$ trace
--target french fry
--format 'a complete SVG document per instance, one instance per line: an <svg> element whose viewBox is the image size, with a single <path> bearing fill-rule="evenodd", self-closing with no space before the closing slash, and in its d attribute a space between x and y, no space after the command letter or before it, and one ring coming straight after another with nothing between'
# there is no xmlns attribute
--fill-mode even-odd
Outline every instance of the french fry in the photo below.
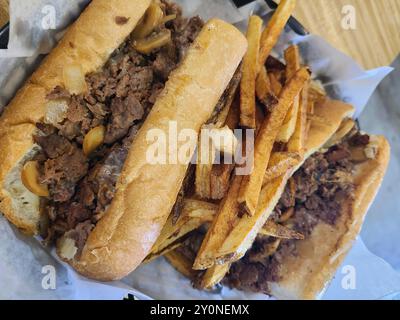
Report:
<svg viewBox="0 0 400 320"><path fill-rule="evenodd" d="M223 95L220 99L213 113L208 122L208 124L213 124L215 128L220 128L224 126L230 113L230 111L238 91L242 74L241 70L241 66L239 66L236 71ZM230 129L233 129L237 126L235 124L235 127Z"/></svg>
<svg viewBox="0 0 400 320"><path fill-rule="evenodd" d="M214 219L203 241L193 265L193 269L198 270L206 269L212 267L215 263L215 254L225 240L238 219L238 207L237 198L243 176L235 176L233 180L226 196L222 201L218 210L217 216Z"/></svg>
<svg viewBox="0 0 400 320"><path fill-rule="evenodd" d="M305 236L289 228L274 222L270 220L267 220L267 221L264 225L259 232L259 234L263 235L270 236L281 239L290 239L303 240Z"/></svg>
<svg viewBox="0 0 400 320"><path fill-rule="evenodd" d="M197 286L201 289L210 289L221 281L229 270L231 265L230 263L226 263L228 264L216 265L215 265L208 269L207 270L200 280Z"/></svg>
<svg viewBox="0 0 400 320"><path fill-rule="evenodd" d="M282 86L280 82L277 78L275 74L273 73L271 73L267 76L269 76L271 87L273 94L278 97L280 95L282 88Z"/></svg>
<svg viewBox="0 0 400 320"><path fill-rule="evenodd" d="M277 96L272 91L270 79L267 73L265 66L262 66L256 80L256 94L258 99L265 107L267 111L271 111L273 107L277 104L278 100Z"/></svg>
<svg viewBox="0 0 400 320"><path fill-rule="evenodd" d="M159 257L164 256L168 253L182 246L185 238L180 238L176 241L160 249L161 250L153 253L150 252L143 261L144 262L141 263L146 264L151 262Z"/></svg>
<svg viewBox="0 0 400 320"><path fill-rule="evenodd" d="M211 195L210 184L210 179L212 168L216 155L216 151L211 140L210 134L199 134L199 141L197 149L198 155L196 167L195 172L195 191L198 196L203 199L209 199ZM210 130L214 125L204 125L202 129Z"/></svg>
<svg viewBox="0 0 400 320"><path fill-rule="evenodd" d="M261 191L260 200L255 215L251 216L247 215L242 216L232 229L220 248L216 254L216 261L220 263L226 262L225 263L237 261L242 257L251 246L255 238L259 231L265 223L279 200L288 180L292 173L293 169L287 172L283 175L271 181L264 186Z"/></svg>
<svg viewBox="0 0 400 320"><path fill-rule="evenodd" d="M264 176L263 185L280 176L296 166L300 161L301 157L297 153L287 152L273 152L271 156L268 166Z"/></svg>
<svg viewBox="0 0 400 320"><path fill-rule="evenodd" d="M230 182L231 173L234 168L234 164L228 164L222 163L220 164L215 164L212 169L210 182L211 184L211 199L215 200L219 200L224 198L229 188Z"/></svg>
<svg viewBox="0 0 400 320"><path fill-rule="evenodd" d="M260 61L259 65L264 65L273 48L276 44L286 24L294 10L296 5L296 0L282 0L279 4L277 8L272 17L268 23L261 36L261 42L260 55L259 59Z"/></svg>
<svg viewBox="0 0 400 320"><path fill-rule="evenodd" d="M270 80L268 76L267 70L265 66L261 66L260 71L257 77L256 82L256 94L258 98L260 101L264 100L269 92L271 92L271 85Z"/></svg>
<svg viewBox="0 0 400 320"><path fill-rule="evenodd" d="M152 259L161 255L165 252L165 248L174 249L171 245L176 243L181 237L198 228L205 223L212 221L218 208L218 205L208 202L191 199L184 199L182 212L178 220L174 224L172 214L168 219L162 230L160 235L152 248L148 257L146 260Z"/></svg>
<svg viewBox="0 0 400 320"><path fill-rule="evenodd" d="M233 130L237 128L239 123L240 113L240 102L239 95L236 95L236 96L233 101L230 109L225 121L224 125L228 126L231 130Z"/></svg>
<svg viewBox="0 0 400 320"><path fill-rule="evenodd" d="M295 129L293 134L288 142L287 147L288 152L293 152L303 156L304 151L307 131L307 119L308 97L308 87L306 84L305 86L300 94L299 109L297 115L297 119Z"/></svg>
<svg viewBox="0 0 400 320"><path fill-rule="evenodd" d="M309 78L310 74L307 68L301 68L290 80L283 89L279 97L279 102L272 111L269 117L265 119L256 138L254 154L254 168L251 174L243 177L239 193L238 201L241 212L251 216L255 213L264 177L268 164L273 146L283 121L294 99L300 92Z"/></svg>
<svg viewBox="0 0 400 320"><path fill-rule="evenodd" d="M179 272L185 276L190 279L194 279L197 276L198 272L192 269L192 261L189 259L178 250L174 250L169 252L164 255L165 257L172 266Z"/></svg>
<svg viewBox="0 0 400 320"><path fill-rule="evenodd" d="M247 128L255 128L256 125L255 120L255 110L256 106L255 93L256 80L259 68L258 60L259 61L260 42L262 26L263 23L261 18L257 16L250 16L247 34L248 46L248 50L244 58L243 65L243 72L240 87L240 125Z"/></svg>
<svg viewBox="0 0 400 320"><path fill-rule="evenodd" d="M241 68L239 67L233 77L228 87L219 101L215 109L217 111L203 128L210 130L217 130L225 125L232 130L236 128L239 120L239 102L235 99L241 77ZM211 137L204 135L205 136L199 135L198 158L198 162L195 169L195 192L200 198L207 199L211 199L211 176L212 168L215 158L216 153L215 146L212 142ZM231 149L235 149L237 141L232 132L228 132L225 128L223 132L228 133L232 143L227 142L227 145L231 145ZM202 144L203 139L208 139L208 147L206 143ZM219 150L226 152L229 150Z"/></svg>
<svg viewBox="0 0 400 320"><path fill-rule="evenodd" d="M281 129L278 135L277 140L287 143L295 130L297 119L297 115L299 107L299 95L293 101L292 105L289 110L286 116ZM284 54L286 62L286 76L287 82L300 68L300 56L298 47L295 45L291 45L286 49Z"/></svg>
<svg viewBox="0 0 400 320"><path fill-rule="evenodd" d="M264 122L265 116L264 112L263 111L260 107L256 106L256 126L255 135L256 137L261 127L263 122Z"/></svg>

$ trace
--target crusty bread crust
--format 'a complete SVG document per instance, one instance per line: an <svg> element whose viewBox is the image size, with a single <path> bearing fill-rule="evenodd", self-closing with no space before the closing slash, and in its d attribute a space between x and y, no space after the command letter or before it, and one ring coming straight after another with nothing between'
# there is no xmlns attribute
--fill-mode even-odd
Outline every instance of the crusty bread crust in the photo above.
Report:
<svg viewBox="0 0 400 320"><path fill-rule="evenodd" d="M19 91L11 102L6 108L0 119L0 211L13 223L24 232L30 234L37 234L39 230L40 216L38 202L38 197L26 192L17 180L7 184L8 176L14 167L20 166L26 154L30 152L34 146L32 135L36 132L35 123L42 120L46 114L46 94L58 85L63 86L63 67L70 64L80 64L85 74L96 71L103 66L111 54L126 38L131 32L139 21L150 4L151 0L93 0L77 20L69 29L60 42L52 51L33 75ZM23 202L35 202L35 205L27 210L21 207ZM124 17L128 19L125 24L117 24L116 17Z"/></svg>
<svg viewBox="0 0 400 320"><path fill-rule="evenodd" d="M378 151L375 158L357 165L353 179L355 186L354 197L342 203L342 215L338 222L333 226L323 223L318 224L308 239L298 242L299 255L295 256L287 256L281 265L279 273L282 278L278 283L269 283L272 295L280 299L317 299L330 281L352 246L353 242L360 231L365 215L381 184L389 161L390 153L390 147L386 139L381 136L371 136L378 146Z"/></svg>
<svg viewBox="0 0 400 320"><path fill-rule="evenodd" d="M164 89L135 139L131 147L117 186L117 192L105 215L90 234L79 261L70 262L79 272L89 277L101 280L111 280L121 278L136 268L146 256L159 235L174 204L187 170L188 163L153 165L147 162L146 155L149 146L154 142L149 142L146 137L150 130L156 128L167 134L171 120L176 123L178 132L184 129L190 129L198 133L202 125L207 121L238 66L247 48L247 40L234 26L217 19L212 19L204 27L190 48L183 62L171 75ZM186 142L178 142L177 146L178 150Z"/></svg>

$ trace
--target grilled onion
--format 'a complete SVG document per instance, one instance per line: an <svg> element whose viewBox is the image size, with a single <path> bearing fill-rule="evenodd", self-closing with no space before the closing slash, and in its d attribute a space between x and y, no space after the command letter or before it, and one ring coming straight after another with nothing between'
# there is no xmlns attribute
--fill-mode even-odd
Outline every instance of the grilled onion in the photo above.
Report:
<svg viewBox="0 0 400 320"><path fill-rule="evenodd" d="M133 39L139 40L144 38L151 34L154 29L159 25L163 18L163 12L159 5L155 3L152 3L147 10L145 14L144 18L140 24L136 27L132 34Z"/></svg>
<svg viewBox="0 0 400 320"><path fill-rule="evenodd" d="M63 69L63 79L65 88L72 94L79 94L83 93L87 91L87 85L85 79L85 75L82 69L82 67L78 64L69 64L71 65L66 65Z"/></svg>
<svg viewBox="0 0 400 320"><path fill-rule="evenodd" d="M21 172L21 180L24 186L30 191L34 194L38 196L47 197L49 196L49 192L46 184L40 184L38 180L39 177L39 173L37 165L37 161L28 161L24 166Z"/></svg>
<svg viewBox="0 0 400 320"><path fill-rule="evenodd" d="M83 143L83 148L84 154L88 156L89 155L103 143L105 135L105 127L101 125L96 127L92 129L85 135Z"/></svg>
<svg viewBox="0 0 400 320"><path fill-rule="evenodd" d="M152 52L154 50L163 46L167 44L171 41L171 31L167 29L166 29L153 36L151 36L145 39L141 39L134 42L134 49L143 54L148 54Z"/></svg>

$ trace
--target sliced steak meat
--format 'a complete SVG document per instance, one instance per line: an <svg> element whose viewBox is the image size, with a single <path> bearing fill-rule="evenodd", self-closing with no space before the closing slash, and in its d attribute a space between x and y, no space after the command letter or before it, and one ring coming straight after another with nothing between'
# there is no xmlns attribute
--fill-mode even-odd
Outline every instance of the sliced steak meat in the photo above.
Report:
<svg viewBox="0 0 400 320"><path fill-rule="evenodd" d="M59 134L64 137L71 141L72 140L80 136L81 136L81 127L80 123L76 122L73 122L69 120L65 120L64 123L60 124L57 125L57 129L59 129Z"/></svg>
<svg viewBox="0 0 400 320"><path fill-rule="evenodd" d="M160 78L164 80L167 80L169 75L171 71L175 69L177 59L175 51L175 47L171 48L172 47L164 47L159 51L153 64L154 71L156 75Z"/></svg>
<svg viewBox="0 0 400 320"><path fill-rule="evenodd" d="M91 231L92 231L95 226L96 225L92 224L90 220L87 220L83 222L78 224L77 224L75 228L70 230L69 231L65 233L65 236L74 240L78 249L77 256L81 256L82 250Z"/></svg>
<svg viewBox="0 0 400 320"><path fill-rule="evenodd" d="M123 100L119 98L114 99L111 105L111 121L108 125L105 137L105 143L112 144L126 135L131 127L135 121L142 119L144 115L144 111L143 107L140 102L136 98L134 93L130 94Z"/></svg>
<svg viewBox="0 0 400 320"><path fill-rule="evenodd" d="M48 136L56 133L56 128L53 126L48 124L42 123L36 123L36 126L38 130L40 130L43 135Z"/></svg>
<svg viewBox="0 0 400 320"><path fill-rule="evenodd" d="M71 97L71 94L65 89L60 86L56 86L50 93L46 95L46 99L49 100L68 99Z"/></svg>
<svg viewBox="0 0 400 320"><path fill-rule="evenodd" d="M89 111L86 106L86 103L78 96L73 96L68 106L68 108L66 116L69 121L74 122L82 122L88 119L89 115Z"/></svg>
<svg viewBox="0 0 400 320"><path fill-rule="evenodd" d="M110 112L109 111L105 105L100 103L96 103L92 104L88 104L87 107L96 119L104 119L106 115Z"/></svg>
<svg viewBox="0 0 400 320"><path fill-rule="evenodd" d="M349 144L352 146L365 146L369 144L370 140L370 139L369 135L365 134L360 134L362 133L358 132L356 134L352 136L349 140Z"/></svg>
<svg viewBox="0 0 400 320"><path fill-rule="evenodd" d="M44 169L43 174L40 178L41 183L44 183L48 185L52 198L55 202L64 202L69 200L74 194L76 185L80 179L86 175L88 170L88 164L87 159L83 153L83 151L75 146L72 146L71 150L67 153L65 153L56 158L49 158L44 164Z"/></svg>
<svg viewBox="0 0 400 320"><path fill-rule="evenodd" d="M203 20L200 17L196 16L188 20L188 22L186 23L182 21L177 21L175 27L178 31L173 38L174 43L178 50L178 60L182 60L185 55L187 50L193 41L194 41L204 24Z"/></svg>
<svg viewBox="0 0 400 320"><path fill-rule="evenodd" d="M326 158L329 164L334 164L343 160L347 159L350 155L350 154L349 150L339 145L340 146L335 146L331 147L327 154Z"/></svg>
<svg viewBox="0 0 400 320"><path fill-rule="evenodd" d="M39 135L34 136L34 142L38 144L42 149L46 156L51 159L54 159L64 154L68 153L72 153L74 148L67 138L64 137L55 133L53 133L47 136L37 136Z"/></svg>
<svg viewBox="0 0 400 320"><path fill-rule="evenodd" d="M295 191L293 200L293 187L289 181L277 205L274 210L271 218L279 223L283 213L290 209L293 213L286 222L291 228L309 238L317 223L326 223L333 226L341 214L341 207L344 199L348 199L353 190L352 176L354 164L351 160L351 154L349 150L349 145L355 146L368 144L369 138L357 134L338 145L331 147L326 153L316 153L305 161L303 165L294 175L291 181L295 184ZM252 247L241 260L233 264L229 273L222 282L230 287L248 291L269 293L268 282L279 281L280 277L280 265L288 255L297 255L297 244L299 240L281 240L275 252L271 254L269 244L277 239L258 235Z"/></svg>

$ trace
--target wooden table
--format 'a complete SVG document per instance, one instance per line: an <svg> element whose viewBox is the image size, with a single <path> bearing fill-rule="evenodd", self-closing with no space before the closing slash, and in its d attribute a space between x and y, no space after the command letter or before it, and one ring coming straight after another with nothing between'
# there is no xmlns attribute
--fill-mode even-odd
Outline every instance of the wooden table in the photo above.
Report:
<svg viewBox="0 0 400 320"><path fill-rule="evenodd" d="M372 68L391 64L400 52L400 0L299 0L295 14L296 18L312 33L320 35L328 41L334 46L351 56L366 68ZM356 28L348 30L342 29L342 21L345 16L342 12L344 6L351 5L354 9L356 20ZM8 19L8 4L9 0L0 0L0 25L3 25Z"/></svg>

